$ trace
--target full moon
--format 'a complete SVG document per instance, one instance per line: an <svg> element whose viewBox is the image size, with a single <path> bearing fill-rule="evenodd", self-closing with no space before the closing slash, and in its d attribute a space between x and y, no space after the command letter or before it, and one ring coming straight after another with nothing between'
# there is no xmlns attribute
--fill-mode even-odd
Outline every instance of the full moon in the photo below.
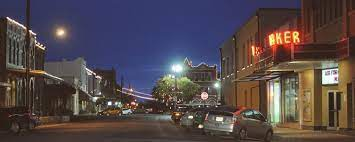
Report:
<svg viewBox="0 0 355 142"><path fill-rule="evenodd" d="M56 31L56 36L60 38L64 38L66 35L66 30L63 28L57 28Z"/></svg>

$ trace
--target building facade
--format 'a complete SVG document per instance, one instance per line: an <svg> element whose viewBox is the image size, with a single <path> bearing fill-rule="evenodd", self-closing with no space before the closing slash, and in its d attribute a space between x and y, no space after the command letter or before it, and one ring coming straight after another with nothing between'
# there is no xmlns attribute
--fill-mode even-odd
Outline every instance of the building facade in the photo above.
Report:
<svg viewBox="0 0 355 142"><path fill-rule="evenodd" d="M234 87L235 87L235 60L236 40L234 35L232 37L224 41L220 48L220 57L221 57L220 61L221 67L220 66L221 73L221 78L220 76L221 83L221 102L225 104L226 105L232 106L236 106L236 96Z"/></svg>
<svg viewBox="0 0 355 142"><path fill-rule="evenodd" d="M190 103L193 105L217 105L220 103L221 99L219 91L218 92L219 88L215 88L214 84L218 82L217 77L217 65L210 66L205 63L201 63L197 66L193 66L192 61L191 61L187 58L185 58L183 67L184 71L183 76L185 76L191 80L193 82L200 85L201 87L201 93L204 92L208 93L208 99L206 100L202 100L199 94L193 98L192 102Z"/></svg>
<svg viewBox="0 0 355 142"><path fill-rule="evenodd" d="M0 18L0 77L0 107L5 107L26 106L31 107L32 112L38 112L40 107L40 98L43 94L43 81L44 74L40 72L43 71L43 67L45 51L45 47L36 41L36 34L31 31L30 34L30 45L28 51L25 46L26 28L22 25L14 20L10 18L6 17L7 18ZM29 75L30 77L30 84L28 85L26 83L26 55L30 56L29 57L29 64L28 68L30 69ZM26 94L26 85L29 86L30 90L29 94Z"/></svg>
<svg viewBox="0 0 355 142"><path fill-rule="evenodd" d="M88 70L86 66L86 61L82 58L78 58L72 61L68 61L64 59L62 61L50 62L46 62L45 65L45 71L49 73L64 79L64 81L72 86L76 89L76 93L72 94L71 103L71 111L72 109L74 115L84 114L91 113L95 112L95 106L93 102L93 97L89 92L89 76L90 72L88 72Z"/></svg>
<svg viewBox="0 0 355 142"><path fill-rule="evenodd" d="M110 100L117 100L118 96L119 98L118 94L119 94L117 90L118 89L116 83L117 85L116 78L116 71L113 67L111 70L99 69L94 69L94 71L97 75L101 77L100 85L102 95L105 99Z"/></svg>
<svg viewBox="0 0 355 142"><path fill-rule="evenodd" d="M299 14L298 10L276 9L260 9L255 17L251 18L235 35L236 41L236 75L235 79L236 83L235 87L237 99L236 98L237 105L241 105L260 110L268 119L273 124L277 126L301 128L302 129L325 130L329 129L334 130L353 129L355 125L354 89L355 77L355 4L354 0L302 0L302 8ZM249 33L256 33L254 37Z"/></svg>
<svg viewBox="0 0 355 142"><path fill-rule="evenodd" d="M252 74L258 74L256 71L256 61L259 60L252 55L256 52L260 52L257 47L264 47L268 44L264 39L277 28L286 21L295 17L300 13L298 9L278 8L262 8L257 10L255 14L251 16L247 22L242 26L239 29L234 35L235 41L235 68L234 72L235 76L234 83L234 89L236 97L236 105L241 106L245 106L251 108L256 109L260 111L265 115L267 115L267 96L266 81L262 79L257 79L253 76L249 76Z"/></svg>

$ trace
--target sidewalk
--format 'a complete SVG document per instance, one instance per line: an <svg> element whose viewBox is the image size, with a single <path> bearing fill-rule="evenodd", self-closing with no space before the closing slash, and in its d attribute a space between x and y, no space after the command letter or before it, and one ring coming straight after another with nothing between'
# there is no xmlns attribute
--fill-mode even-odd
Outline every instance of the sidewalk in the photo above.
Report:
<svg viewBox="0 0 355 142"><path fill-rule="evenodd" d="M345 138L343 137L350 138L354 138L355 140L355 132L354 130L350 131L323 131L305 130L289 128L274 128L274 132L275 140L294 139L315 139L322 138L324 139L329 138L333 139L340 138Z"/></svg>

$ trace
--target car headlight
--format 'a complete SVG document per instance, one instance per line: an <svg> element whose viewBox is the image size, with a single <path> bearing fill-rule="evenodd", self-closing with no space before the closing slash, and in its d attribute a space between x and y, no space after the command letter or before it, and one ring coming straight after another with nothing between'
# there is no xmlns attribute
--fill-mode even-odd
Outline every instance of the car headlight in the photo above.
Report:
<svg viewBox="0 0 355 142"><path fill-rule="evenodd" d="M194 118L191 114L190 116L189 114L188 119L193 119Z"/></svg>
<svg viewBox="0 0 355 142"><path fill-rule="evenodd" d="M175 116L180 116L182 114L179 113L175 113Z"/></svg>

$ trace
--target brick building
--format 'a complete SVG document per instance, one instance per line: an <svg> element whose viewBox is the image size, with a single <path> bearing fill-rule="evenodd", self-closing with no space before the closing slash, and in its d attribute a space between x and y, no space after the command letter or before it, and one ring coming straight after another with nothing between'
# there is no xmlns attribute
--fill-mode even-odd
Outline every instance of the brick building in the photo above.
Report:
<svg viewBox="0 0 355 142"><path fill-rule="evenodd" d="M208 99L204 101L204 100L201 99L200 94L196 95L193 99L191 103L193 105L204 105L202 104L211 105L216 105L220 102L221 98L217 88L214 87L214 84L218 82L217 65L210 66L205 63L201 63L195 67L192 63L188 58L185 58L184 63L184 71L183 76L185 76L191 80L193 82L200 85L201 87L201 93L206 91L209 95Z"/></svg>

